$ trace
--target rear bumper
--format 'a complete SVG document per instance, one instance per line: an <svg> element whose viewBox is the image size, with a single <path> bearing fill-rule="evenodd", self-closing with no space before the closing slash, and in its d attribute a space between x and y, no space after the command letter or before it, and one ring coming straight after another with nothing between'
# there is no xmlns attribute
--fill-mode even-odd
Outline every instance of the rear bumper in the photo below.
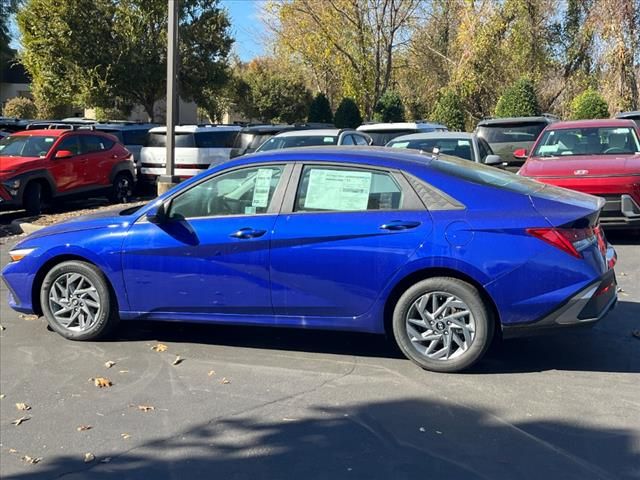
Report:
<svg viewBox="0 0 640 480"><path fill-rule="evenodd" d="M579 291L557 308L540 319L526 324L503 325L503 338L510 338L549 333L559 330L570 328L590 327L606 316L609 311L613 309L617 301L617 285L614 270L610 269L601 278Z"/></svg>

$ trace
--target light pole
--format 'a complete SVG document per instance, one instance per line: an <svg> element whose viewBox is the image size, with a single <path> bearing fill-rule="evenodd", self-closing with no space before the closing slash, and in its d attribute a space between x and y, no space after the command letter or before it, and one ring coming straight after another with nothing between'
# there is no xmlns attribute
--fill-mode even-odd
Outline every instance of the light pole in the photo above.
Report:
<svg viewBox="0 0 640 480"><path fill-rule="evenodd" d="M177 79L179 60L178 50L179 28L179 0L168 0L168 23L167 68L166 103L166 167L165 174L160 176L158 180L157 191L158 195L163 193L178 183L179 179L174 175L175 159L175 127L178 108Z"/></svg>

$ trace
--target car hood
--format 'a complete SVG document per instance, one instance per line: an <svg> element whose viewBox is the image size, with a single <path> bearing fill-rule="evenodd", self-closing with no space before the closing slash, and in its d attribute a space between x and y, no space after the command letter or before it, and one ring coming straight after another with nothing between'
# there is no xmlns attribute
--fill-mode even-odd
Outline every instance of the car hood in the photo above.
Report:
<svg viewBox="0 0 640 480"><path fill-rule="evenodd" d="M529 158L520 173L527 176L538 177L579 177L640 174L640 154L632 155L585 155L566 157L549 157L545 158L535 157Z"/></svg>
<svg viewBox="0 0 640 480"><path fill-rule="evenodd" d="M39 157L26 157L4 156L0 156L0 177L10 176L19 171L43 160L43 158Z"/></svg>
<svg viewBox="0 0 640 480"><path fill-rule="evenodd" d="M102 212L78 217L48 226L35 232L28 236L26 240L30 240L47 236L74 232L92 230L106 228L111 228L115 229L128 228L132 219L130 216L120 216L118 210L112 211Z"/></svg>

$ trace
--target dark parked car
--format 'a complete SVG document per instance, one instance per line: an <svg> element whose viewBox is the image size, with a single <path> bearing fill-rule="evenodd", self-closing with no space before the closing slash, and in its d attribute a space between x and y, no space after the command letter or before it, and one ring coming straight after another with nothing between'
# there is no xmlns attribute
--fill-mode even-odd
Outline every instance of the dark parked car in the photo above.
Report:
<svg viewBox="0 0 640 480"><path fill-rule="evenodd" d="M475 131L477 135L487 141L495 154L500 156L505 163L506 169L512 171L517 171L526 160L526 156L515 156L514 151L522 149L529 151L542 131L550 124L560 120L556 117L549 114L535 117L517 117L485 119L479 122Z"/></svg>
<svg viewBox="0 0 640 480"><path fill-rule="evenodd" d="M159 125L151 123L121 122L113 122L111 123L100 123L94 125L95 130L104 132L115 136L133 156L134 161L136 165L138 176L141 172L141 148L145 145L148 131Z"/></svg>
<svg viewBox="0 0 640 480"><path fill-rule="evenodd" d="M616 114L615 118L620 119L626 119L633 120L640 128L640 111L629 111L625 112L621 112L617 114Z"/></svg>
<svg viewBox="0 0 640 480"><path fill-rule="evenodd" d="M231 152L231 158L247 154L252 153L265 142L274 136L282 132L310 128L305 125L291 125L285 124L283 125L252 125L244 127L236 137L234 146Z"/></svg>

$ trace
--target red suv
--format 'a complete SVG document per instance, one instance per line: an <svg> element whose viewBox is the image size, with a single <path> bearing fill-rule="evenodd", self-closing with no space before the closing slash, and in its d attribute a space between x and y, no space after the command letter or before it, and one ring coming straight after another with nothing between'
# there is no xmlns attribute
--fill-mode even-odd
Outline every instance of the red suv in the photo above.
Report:
<svg viewBox="0 0 640 480"><path fill-rule="evenodd" d="M46 129L42 130L27 130L15 133L0 141L0 206L7 205L25 208L30 215L40 214L42 202L73 194L87 194L106 193L113 202L121 202L130 197L136 177L135 165L130 153L111 135L90 130L62 129Z"/></svg>
<svg viewBox="0 0 640 480"><path fill-rule="evenodd" d="M632 120L588 120L552 123L542 132L525 163L518 173L543 182L599 196L606 201L601 216L601 225L612 227L640 227L640 130ZM526 155L526 151L516 151L513 155Z"/></svg>

